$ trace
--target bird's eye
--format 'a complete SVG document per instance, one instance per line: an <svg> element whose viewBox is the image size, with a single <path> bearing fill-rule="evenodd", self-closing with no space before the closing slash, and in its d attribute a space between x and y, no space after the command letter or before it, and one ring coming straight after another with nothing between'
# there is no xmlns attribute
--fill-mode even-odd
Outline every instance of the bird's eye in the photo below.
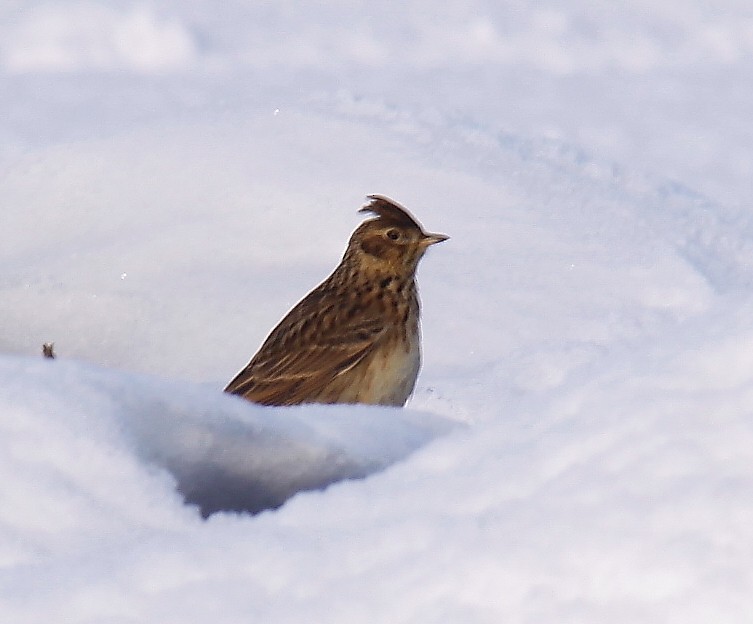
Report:
<svg viewBox="0 0 753 624"><path fill-rule="evenodd" d="M393 241L397 241L400 237L400 232L396 229L392 228L394 229L387 230L386 235L389 239Z"/></svg>

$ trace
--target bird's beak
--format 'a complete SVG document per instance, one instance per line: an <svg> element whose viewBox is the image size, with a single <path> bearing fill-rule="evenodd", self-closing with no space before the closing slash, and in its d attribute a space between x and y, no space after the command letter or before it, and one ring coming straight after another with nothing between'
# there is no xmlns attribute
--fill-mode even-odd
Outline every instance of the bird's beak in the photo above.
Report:
<svg viewBox="0 0 753 624"><path fill-rule="evenodd" d="M446 235L442 234L434 233L425 233L423 238L421 242L425 247L448 240L450 237Z"/></svg>

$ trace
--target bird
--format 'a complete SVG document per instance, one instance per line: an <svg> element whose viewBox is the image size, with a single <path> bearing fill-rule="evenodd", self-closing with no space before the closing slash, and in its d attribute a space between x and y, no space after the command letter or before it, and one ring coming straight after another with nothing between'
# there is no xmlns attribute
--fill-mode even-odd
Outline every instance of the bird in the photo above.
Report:
<svg viewBox="0 0 753 624"><path fill-rule="evenodd" d="M445 234L427 233L406 208L387 196L367 195L368 203L358 211L372 215L353 231L341 261L331 274L291 309L272 331L246 366L227 385L223 391L262 405L287 406L309 403L359 403L402 407L413 392L421 363L420 306L415 277L417 266L428 247L449 239Z"/></svg>

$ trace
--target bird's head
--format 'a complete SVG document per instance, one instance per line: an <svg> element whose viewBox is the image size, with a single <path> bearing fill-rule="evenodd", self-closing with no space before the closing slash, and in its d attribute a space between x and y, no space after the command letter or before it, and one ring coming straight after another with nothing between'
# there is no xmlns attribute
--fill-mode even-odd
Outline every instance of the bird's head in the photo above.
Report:
<svg viewBox="0 0 753 624"><path fill-rule="evenodd" d="M401 205L386 197L379 195L368 195L369 203L362 207L359 212L373 213L375 217L365 221L352 233L346 253L346 259L356 260L365 268L372 268L376 271L410 275L414 273L419 261L428 247L448 239L446 235L426 232L411 214Z"/></svg>

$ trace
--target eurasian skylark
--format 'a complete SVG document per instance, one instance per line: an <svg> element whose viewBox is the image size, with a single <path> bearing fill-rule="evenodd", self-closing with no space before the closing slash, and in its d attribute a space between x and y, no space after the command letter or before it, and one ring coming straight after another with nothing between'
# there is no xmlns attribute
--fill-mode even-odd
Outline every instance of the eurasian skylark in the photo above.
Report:
<svg viewBox="0 0 753 624"><path fill-rule="evenodd" d="M419 316L419 302L414 275L419 261L429 246L447 239L446 235L426 233L406 209L387 197L370 195L370 202L359 211L377 215L362 223L352 234L341 262L331 275L295 306L272 331L257 353L224 390L264 405L292 405L304 403L360 403L402 406L413 391L421 362Z"/></svg>

